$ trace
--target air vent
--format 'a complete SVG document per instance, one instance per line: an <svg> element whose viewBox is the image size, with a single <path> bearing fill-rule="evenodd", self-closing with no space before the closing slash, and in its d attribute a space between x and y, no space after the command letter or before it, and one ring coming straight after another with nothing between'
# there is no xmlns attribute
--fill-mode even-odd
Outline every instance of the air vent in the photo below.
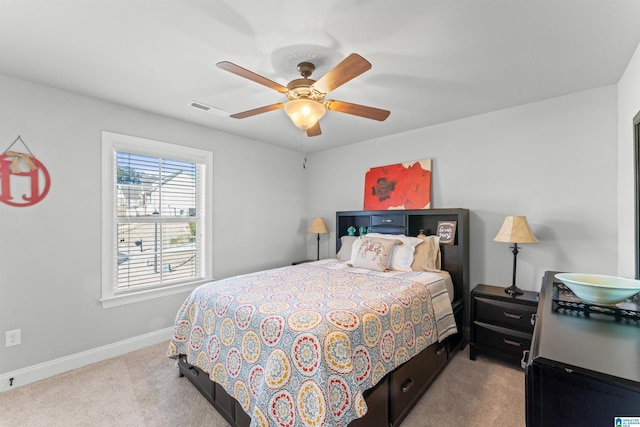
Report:
<svg viewBox="0 0 640 427"><path fill-rule="evenodd" d="M191 107L196 109L214 114L220 116L227 116L230 114L220 109L219 109L197 101L190 101L192 102L188 105Z"/></svg>

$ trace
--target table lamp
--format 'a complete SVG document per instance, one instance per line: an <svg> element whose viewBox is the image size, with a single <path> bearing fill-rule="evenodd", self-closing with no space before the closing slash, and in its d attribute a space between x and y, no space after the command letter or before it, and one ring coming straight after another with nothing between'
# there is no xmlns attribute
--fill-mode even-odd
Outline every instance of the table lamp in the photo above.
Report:
<svg viewBox="0 0 640 427"><path fill-rule="evenodd" d="M493 241L502 242L513 243L512 252L514 256L513 261L513 274L512 285L506 288L505 292L513 296L520 295L524 293L521 289L516 286L516 270L518 249L518 243L524 244L533 243L538 243L537 239L532 232L525 216L506 216L501 228Z"/></svg>
<svg viewBox="0 0 640 427"><path fill-rule="evenodd" d="M317 233L317 260L319 260L319 250L320 234L325 234L329 232L324 221L323 217L314 217L313 221L309 229L308 228L308 233Z"/></svg>

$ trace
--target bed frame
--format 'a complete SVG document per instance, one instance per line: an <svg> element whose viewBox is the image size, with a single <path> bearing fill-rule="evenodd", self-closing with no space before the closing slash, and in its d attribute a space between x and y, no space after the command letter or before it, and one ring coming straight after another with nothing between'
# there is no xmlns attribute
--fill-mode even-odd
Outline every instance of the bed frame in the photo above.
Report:
<svg viewBox="0 0 640 427"><path fill-rule="evenodd" d="M365 416L350 423L348 427L395 427L401 423L453 356L468 343L469 335L469 211L465 209L448 209L369 211L345 211L336 213L336 253L340 248L341 242L340 237L348 234L347 229L352 226L359 230L362 226L373 232L399 234L415 236L422 230L428 235L436 234L439 221L456 221L456 230L453 245L441 245L442 269L450 273L454 286L454 299L452 305L459 333L448 337L443 343L434 343L417 355L385 376L375 387L366 391L364 395L369 410ZM209 379L208 374L188 363L185 355L179 355L178 362L180 376L186 376L189 380L233 427L248 427L251 419L242 409L239 403L220 386Z"/></svg>

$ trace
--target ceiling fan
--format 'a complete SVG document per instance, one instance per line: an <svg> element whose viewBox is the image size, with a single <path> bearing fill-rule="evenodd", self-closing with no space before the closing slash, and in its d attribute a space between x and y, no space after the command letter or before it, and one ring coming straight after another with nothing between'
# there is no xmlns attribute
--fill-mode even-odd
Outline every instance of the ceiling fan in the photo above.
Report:
<svg viewBox="0 0 640 427"><path fill-rule="evenodd" d="M284 86L267 78L227 61L223 61L216 64L219 68L248 79L288 96L288 102L277 103L238 113L231 115L232 118L241 119L279 109L284 109L286 114L291 118L295 125L304 130L309 137L321 135L319 120L328 110L349 114L380 121L384 121L389 115L390 111L352 103L324 98L330 92L370 69L372 65L358 54L352 53L324 75L317 81L309 78L315 69L314 63L302 62L296 66L302 77L293 80Z"/></svg>

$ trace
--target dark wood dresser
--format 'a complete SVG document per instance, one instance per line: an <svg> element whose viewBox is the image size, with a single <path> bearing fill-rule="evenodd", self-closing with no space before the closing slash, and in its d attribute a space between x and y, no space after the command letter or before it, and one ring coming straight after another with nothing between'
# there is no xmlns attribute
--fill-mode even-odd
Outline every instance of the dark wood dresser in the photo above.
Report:
<svg viewBox="0 0 640 427"><path fill-rule="evenodd" d="M525 372L526 396L526 419L528 427L558 425L603 426L614 426L616 417L629 417L640 418L640 322L624 319L617 321L612 316L599 314L586 317L577 311L557 310L553 300L553 283L557 272L547 271L544 276L531 348Z"/></svg>

